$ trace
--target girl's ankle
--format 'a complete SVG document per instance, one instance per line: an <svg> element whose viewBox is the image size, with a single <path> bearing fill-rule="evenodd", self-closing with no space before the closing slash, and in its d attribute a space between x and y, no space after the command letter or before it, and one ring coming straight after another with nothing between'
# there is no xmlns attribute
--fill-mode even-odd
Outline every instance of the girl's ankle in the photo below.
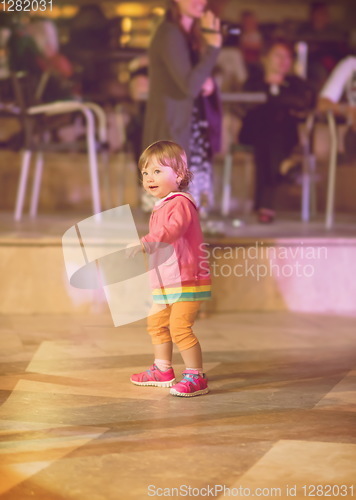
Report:
<svg viewBox="0 0 356 500"><path fill-rule="evenodd" d="M172 362L168 360L156 359L155 358L154 363L160 371L166 371L172 368Z"/></svg>

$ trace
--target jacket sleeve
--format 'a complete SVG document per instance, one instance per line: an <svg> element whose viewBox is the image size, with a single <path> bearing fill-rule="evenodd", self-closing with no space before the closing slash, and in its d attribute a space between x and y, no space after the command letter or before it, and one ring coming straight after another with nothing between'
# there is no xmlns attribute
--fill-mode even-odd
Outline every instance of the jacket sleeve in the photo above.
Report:
<svg viewBox="0 0 356 500"><path fill-rule="evenodd" d="M191 62L187 41L185 39L179 28L172 23L168 23L161 27L160 36L158 40L160 53L163 62L172 78L181 90L186 96L197 97L205 80L210 76L216 61L219 52L219 48L208 45L197 64L193 66Z"/></svg>
<svg viewBox="0 0 356 500"><path fill-rule="evenodd" d="M143 245L146 253L150 254L156 251L162 243L171 244L184 235L190 226L192 218L192 210L195 210L190 201L182 197L178 197L170 201L167 207L163 207L162 210L168 210L163 225L152 227L149 233L141 239Z"/></svg>

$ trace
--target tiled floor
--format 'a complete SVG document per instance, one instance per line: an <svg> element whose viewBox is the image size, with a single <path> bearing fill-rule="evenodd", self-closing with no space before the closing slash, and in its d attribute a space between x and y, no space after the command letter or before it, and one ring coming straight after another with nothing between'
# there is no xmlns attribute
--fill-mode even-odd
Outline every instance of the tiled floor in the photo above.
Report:
<svg viewBox="0 0 356 500"><path fill-rule="evenodd" d="M0 490L2 499L21 500L31 499L52 500L76 499L95 500L143 499L153 497L190 498L258 496L301 499L309 496L351 498L356 495L356 319L349 317L281 313L215 315L197 322L196 331L202 343L211 392L207 395L187 400L170 396L167 389L133 386L129 381L130 374L148 366L152 359L150 343L142 322L118 328L113 328L110 316L0 316L1 375L0 380L1 408ZM178 375L184 367L177 352L174 361Z"/></svg>
<svg viewBox="0 0 356 500"><path fill-rule="evenodd" d="M240 217L236 216L224 217L217 213L209 218L209 221L202 221L207 241L220 244L237 242L241 244L245 241L262 239L266 242L284 239L300 241L301 238L316 239L320 238L333 240L337 239L347 240L356 238L356 229L355 214L336 214L333 229L326 229L324 215L320 213L316 218L307 223L300 220L300 214L296 212L280 213L273 224L258 224L255 213ZM0 244L7 244L14 242L25 244L33 243L54 244L61 244L60 239L66 230L74 224L92 215L90 212L63 212L59 214L39 214L37 218L33 219L26 214L21 221L14 222L12 212L0 212ZM139 233L145 234L148 227L149 214L144 214L140 209L131 207L133 216Z"/></svg>

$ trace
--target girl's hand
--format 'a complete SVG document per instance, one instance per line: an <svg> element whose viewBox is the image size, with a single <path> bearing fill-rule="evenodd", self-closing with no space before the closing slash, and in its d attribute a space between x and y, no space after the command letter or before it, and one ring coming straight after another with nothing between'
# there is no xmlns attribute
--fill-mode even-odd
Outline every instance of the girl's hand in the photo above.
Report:
<svg viewBox="0 0 356 500"><path fill-rule="evenodd" d="M212 11L208 10L203 15L201 18L201 25L203 36L207 44L215 47L220 48L222 44L222 36L220 30L220 19L214 15Z"/></svg>
<svg viewBox="0 0 356 500"><path fill-rule="evenodd" d="M215 86L214 81L212 77L208 77L205 81L201 89L201 92L203 96L209 96L214 92Z"/></svg>
<svg viewBox="0 0 356 500"><path fill-rule="evenodd" d="M133 258L139 253L144 251L142 244L140 245L138 245L135 243L131 244L128 244L125 250L126 259L127 258Z"/></svg>

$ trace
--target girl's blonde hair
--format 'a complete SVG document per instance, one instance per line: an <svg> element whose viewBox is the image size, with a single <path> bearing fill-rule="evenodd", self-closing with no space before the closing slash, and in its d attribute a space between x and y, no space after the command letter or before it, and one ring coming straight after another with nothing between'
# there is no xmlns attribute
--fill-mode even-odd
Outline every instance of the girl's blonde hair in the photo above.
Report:
<svg viewBox="0 0 356 500"><path fill-rule="evenodd" d="M187 188L193 176L192 172L189 171L188 166L186 153L182 147L173 141L164 140L162 141L157 141L146 148L141 155L138 164L138 166L141 172L148 167L149 163L154 160L160 165L172 168L175 173L182 179L179 185L179 189L183 189Z"/></svg>

